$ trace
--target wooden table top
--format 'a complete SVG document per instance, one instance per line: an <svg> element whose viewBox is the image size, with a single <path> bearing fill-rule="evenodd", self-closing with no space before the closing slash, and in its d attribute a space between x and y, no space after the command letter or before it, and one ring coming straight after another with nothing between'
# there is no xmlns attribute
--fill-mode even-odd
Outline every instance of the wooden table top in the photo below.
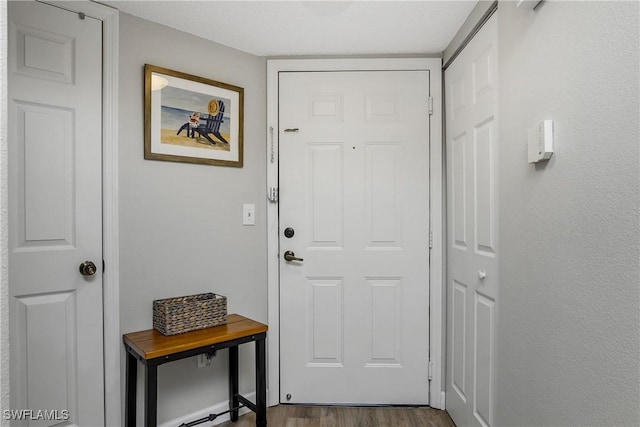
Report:
<svg viewBox="0 0 640 427"><path fill-rule="evenodd" d="M135 352L146 360L186 351L205 346L212 345L265 332L267 332L269 326L237 314L229 314L227 324L170 336L164 335L154 329L130 333L123 335L123 341L132 348Z"/></svg>

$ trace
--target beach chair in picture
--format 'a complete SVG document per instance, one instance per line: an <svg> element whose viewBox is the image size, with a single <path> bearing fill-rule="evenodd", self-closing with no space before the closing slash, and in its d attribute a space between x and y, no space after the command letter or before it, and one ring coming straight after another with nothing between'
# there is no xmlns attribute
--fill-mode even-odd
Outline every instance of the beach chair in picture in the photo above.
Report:
<svg viewBox="0 0 640 427"><path fill-rule="evenodd" d="M218 100L216 101L211 101L217 103L217 107L213 105L213 111L217 111L216 115L210 114L205 118L201 117L199 126L196 128L192 128L192 131L202 137L203 137L213 145L217 143L208 135L213 134L220 142L230 144L226 140L220 133L220 127L223 122L223 118L225 109L224 101ZM185 129L189 130L189 123L186 123L178 130L177 135L179 135L181 131ZM212 112L212 106L210 102L209 109Z"/></svg>

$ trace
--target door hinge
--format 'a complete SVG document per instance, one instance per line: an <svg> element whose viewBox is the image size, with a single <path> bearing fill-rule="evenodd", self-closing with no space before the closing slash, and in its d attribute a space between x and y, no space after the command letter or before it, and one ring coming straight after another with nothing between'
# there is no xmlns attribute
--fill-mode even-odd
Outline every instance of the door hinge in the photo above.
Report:
<svg viewBox="0 0 640 427"><path fill-rule="evenodd" d="M273 203L277 203L278 201L278 188L274 187L269 187L268 194L268 200Z"/></svg>
<svg viewBox="0 0 640 427"><path fill-rule="evenodd" d="M432 249L433 247L433 235L432 231L429 231L429 249Z"/></svg>
<svg viewBox="0 0 640 427"><path fill-rule="evenodd" d="M428 380L432 380L433 378L433 371L434 363L430 361L428 363Z"/></svg>
<svg viewBox="0 0 640 427"><path fill-rule="evenodd" d="M428 97L428 114L431 115L433 114L433 97L429 96L431 97Z"/></svg>

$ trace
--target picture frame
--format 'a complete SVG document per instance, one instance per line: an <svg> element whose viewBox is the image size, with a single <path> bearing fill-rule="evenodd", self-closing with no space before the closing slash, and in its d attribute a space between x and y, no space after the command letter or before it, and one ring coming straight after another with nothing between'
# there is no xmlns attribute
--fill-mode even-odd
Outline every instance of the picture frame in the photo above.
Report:
<svg viewBox="0 0 640 427"><path fill-rule="evenodd" d="M144 159L237 167L243 167L244 88L193 75L152 65L144 64Z"/></svg>

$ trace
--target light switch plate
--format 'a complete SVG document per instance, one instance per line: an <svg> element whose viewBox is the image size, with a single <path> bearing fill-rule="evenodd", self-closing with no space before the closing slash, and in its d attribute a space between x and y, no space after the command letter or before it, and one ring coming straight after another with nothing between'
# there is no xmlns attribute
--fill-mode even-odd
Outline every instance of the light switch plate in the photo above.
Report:
<svg viewBox="0 0 640 427"><path fill-rule="evenodd" d="M244 204L243 207L243 225L255 225L255 205L253 204Z"/></svg>

